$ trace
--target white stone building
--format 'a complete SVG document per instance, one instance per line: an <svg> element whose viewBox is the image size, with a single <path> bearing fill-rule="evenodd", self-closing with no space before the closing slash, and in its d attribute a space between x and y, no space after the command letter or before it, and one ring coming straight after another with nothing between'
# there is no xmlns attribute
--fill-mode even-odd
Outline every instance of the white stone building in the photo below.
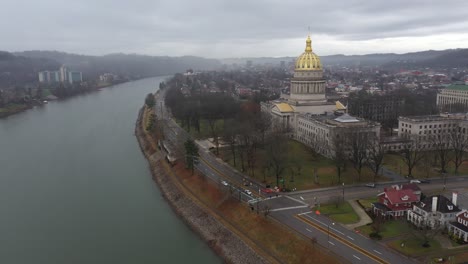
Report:
<svg viewBox="0 0 468 264"><path fill-rule="evenodd" d="M413 209L408 211L407 220L419 227L427 227L432 229L445 228L449 223L454 221L458 212L462 211L456 206L457 200L457 193L453 192L452 201L442 195L436 195L427 197L418 203L413 205Z"/></svg>
<svg viewBox="0 0 468 264"><path fill-rule="evenodd" d="M439 109L443 109L450 112L452 111L452 106L455 107L456 105L461 106L468 108L468 85L462 84L453 84L440 91L437 96L437 100L436 102Z"/></svg>

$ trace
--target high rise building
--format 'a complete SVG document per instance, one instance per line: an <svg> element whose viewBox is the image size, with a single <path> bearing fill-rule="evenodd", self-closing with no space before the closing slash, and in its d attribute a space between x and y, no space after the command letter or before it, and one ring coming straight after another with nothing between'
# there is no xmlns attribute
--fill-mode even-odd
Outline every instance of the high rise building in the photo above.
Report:
<svg viewBox="0 0 468 264"><path fill-rule="evenodd" d="M61 82L65 82L68 81L68 73L67 69L63 64L60 69L60 80Z"/></svg>
<svg viewBox="0 0 468 264"><path fill-rule="evenodd" d="M73 71L69 71L68 74L68 80L70 84L76 83L78 82L82 82L82 74L81 72Z"/></svg>

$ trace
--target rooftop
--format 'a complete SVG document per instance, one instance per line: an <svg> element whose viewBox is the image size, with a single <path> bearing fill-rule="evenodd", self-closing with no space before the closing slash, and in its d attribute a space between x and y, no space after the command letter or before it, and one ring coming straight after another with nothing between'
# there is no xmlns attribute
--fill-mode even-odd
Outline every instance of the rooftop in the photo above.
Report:
<svg viewBox="0 0 468 264"><path fill-rule="evenodd" d="M290 105L286 103L274 103L274 105L278 108L280 112L284 113L289 112L294 112L294 110L291 105Z"/></svg>
<svg viewBox="0 0 468 264"><path fill-rule="evenodd" d="M453 84L445 88L447 90L455 90L464 91L468 91L468 85L460 84Z"/></svg>
<svg viewBox="0 0 468 264"><path fill-rule="evenodd" d="M459 212L460 210L457 206L453 205L453 204L449 199L442 195L435 195L427 197L419 203L416 205L427 212L432 212L432 207L433 197L438 197L437 202L437 211L440 212L444 213L453 212Z"/></svg>

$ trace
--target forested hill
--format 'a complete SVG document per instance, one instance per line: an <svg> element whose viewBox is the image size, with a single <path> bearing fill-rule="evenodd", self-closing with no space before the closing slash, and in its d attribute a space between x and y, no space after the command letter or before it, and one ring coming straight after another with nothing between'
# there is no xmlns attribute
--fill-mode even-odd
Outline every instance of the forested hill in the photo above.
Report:
<svg viewBox="0 0 468 264"><path fill-rule="evenodd" d="M12 53L0 51L0 88L8 88L14 86L21 86L27 84L33 84L37 81L38 71L53 70L58 70L64 63L70 70L81 71L85 80L94 80L101 74L109 72L131 78L140 78L153 76L174 74L180 72L184 72L188 69L201 70L213 70L219 68L222 64L217 60L191 56L176 57L160 56L150 56L130 54L113 54L102 56L94 56L80 55L54 51L27 51Z"/></svg>
<svg viewBox="0 0 468 264"><path fill-rule="evenodd" d="M28 83L36 82L38 77L37 72L45 70L53 69L57 69L60 67L60 63L54 60L43 58L30 58L22 56L16 56L10 53L6 52L0 51L0 89L5 88L12 87L18 85L22 85Z"/></svg>
<svg viewBox="0 0 468 264"><path fill-rule="evenodd" d="M380 66L386 68L410 68L427 67L431 68L448 67L468 67L468 49L449 49L438 51L432 50L402 54L388 53L360 55L339 55L319 56L324 66L341 66L345 67L356 66ZM229 64L236 63L240 65L245 65L246 61L249 60L256 64L264 64L266 63L278 65L282 60L288 62L296 59L293 57L281 57L277 58L269 57L261 57L259 58L237 58L223 59L222 62Z"/></svg>

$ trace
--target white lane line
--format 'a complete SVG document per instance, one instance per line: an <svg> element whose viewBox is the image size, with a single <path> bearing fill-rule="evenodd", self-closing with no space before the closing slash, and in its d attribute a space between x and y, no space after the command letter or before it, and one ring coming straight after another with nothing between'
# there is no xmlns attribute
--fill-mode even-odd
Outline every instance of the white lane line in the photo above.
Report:
<svg viewBox="0 0 468 264"><path fill-rule="evenodd" d="M381 255L382 255L382 253L376 250L372 250L375 252Z"/></svg>
<svg viewBox="0 0 468 264"><path fill-rule="evenodd" d="M355 255L353 255L353 257L359 260L362 260L360 258Z"/></svg>
<svg viewBox="0 0 468 264"><path fill-rule="evenodd" d="M303 200L305 199L301 196L300 195L301 200Z"/></svg>
<svg viewBox="0 0 468 264"><path fill-rule="evenodd" d="M308 206L303 205L302 206L298 206L288 207L283 208L271 209L270 212L279 211L289 210L294 209L305 208Z"/></svg>
<svg viewBox="0 0 468 264"><path fill-rule="evenodd" d="M307 228L306 229L307 231L312 233L313 231Z"/></svg>
<svg viewBox="0 0 468 264"><path fill-rule="evenodd" d="M319 220L307 215L305 216L313 220L318 222L323 225L328 227L332 230L333 230L338 233L342 235L346 235L344 233L324 223Z"/></svg>
<svg viewBox="0 0 468 264"><path fill-rule="evenodd" d="M347 236L349 239L354 240L352 237L348 236Z"/></svg>
<svg viewBox="0 0 468 264"><path fill-rule="evenodd" d="M306 215L311 213L313 212L306 212L298 214L299 216Z"/></svg>
<svg viewBox="0 0 468 264"><path fill-rule="evenodd" d="M336 245L333 243L334 242L329 241L330 244L334 246Z"/></svg>

